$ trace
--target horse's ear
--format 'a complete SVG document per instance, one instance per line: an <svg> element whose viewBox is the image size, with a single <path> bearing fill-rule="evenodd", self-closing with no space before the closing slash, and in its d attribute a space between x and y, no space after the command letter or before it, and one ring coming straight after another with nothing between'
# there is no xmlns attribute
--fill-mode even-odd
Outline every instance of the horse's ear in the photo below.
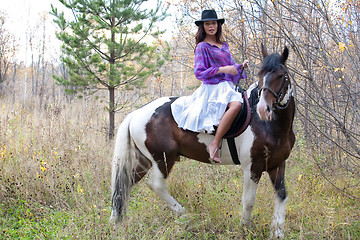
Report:
<svg viewBox="0 0 360 240"><path fill-rule="evenodd" d="M283 62L284 64L287 59L289 54L289 51L287 47L285 45L285 47L281 56Z"/></svg>
<svg viewBox="0 0 360 240"><path fill-rule="evenodd" d="M264 59L266 56L268 56L267 50L263 43L261 43L261 51Z"/></svg>

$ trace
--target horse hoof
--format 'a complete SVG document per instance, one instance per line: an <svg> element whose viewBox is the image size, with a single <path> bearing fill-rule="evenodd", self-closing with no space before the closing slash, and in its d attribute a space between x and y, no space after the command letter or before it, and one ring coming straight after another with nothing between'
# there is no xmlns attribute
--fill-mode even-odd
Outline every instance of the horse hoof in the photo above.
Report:
<svg viewBox="0 0 360 240"><path fill-rule="evenodd" d="M241 223L244 227L249 228L250 226L250 220L248 219L243 219L242 217Z"/></svg>
<svg viewBox="0 0 360 240"><path fill-rule="evenodd" d="M183 214L183 215L176 218L175 222L182 225L187 225L189 221L188 216L187 218L186 214Z"/></svg>
<svg viewBox="0 0 360 240"><path fill-rule="evenodd" d="M271 234L270 238L273 239L284 239L284 232L282 228L280 227L276 227L272 226L271 233Z"/></svg>

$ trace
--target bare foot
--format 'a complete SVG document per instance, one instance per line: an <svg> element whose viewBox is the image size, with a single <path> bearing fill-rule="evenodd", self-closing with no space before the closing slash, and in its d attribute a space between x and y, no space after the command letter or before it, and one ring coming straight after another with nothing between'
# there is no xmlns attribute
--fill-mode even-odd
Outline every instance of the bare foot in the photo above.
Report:
<svg viewBox="0 0 360 240"><path fill-rule="evenodd" d="M215 161L217 163L221 163L221 161L219 155L219 149L220 151L219 145L217 145L213 143L209 144L208 148L210 157L209 160L211 161Z"/></svg>

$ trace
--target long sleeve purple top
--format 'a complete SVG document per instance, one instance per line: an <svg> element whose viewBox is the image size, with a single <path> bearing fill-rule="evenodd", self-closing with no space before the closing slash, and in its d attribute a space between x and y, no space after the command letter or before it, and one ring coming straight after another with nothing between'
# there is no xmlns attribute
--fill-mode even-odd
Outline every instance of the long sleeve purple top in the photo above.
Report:
<svg viewBox="0 0 360 240"><path fill-rule="evenodd" d="M240 76L242 64L236 64L231 54L227 43L224 42L221 49L214 45L210 44L206 42L201 42L197 44L195 51L195 62L194 69L195 77L200 80L205 84L217 84L223 81L230 81L235 84L241 79L246 79L247 77L245 71L243 71L241 76ZM222 73L216 74L220 67L228 66L232 65L236 67L239 73L237 75L233 75Z"/></svg>

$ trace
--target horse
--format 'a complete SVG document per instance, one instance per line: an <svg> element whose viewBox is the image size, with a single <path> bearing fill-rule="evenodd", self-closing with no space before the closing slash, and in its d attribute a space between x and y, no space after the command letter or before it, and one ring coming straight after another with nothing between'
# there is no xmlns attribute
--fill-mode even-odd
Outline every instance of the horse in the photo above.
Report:
<svg viewBox="0 0 360 240"><path fill-rule="evenodd" d="M275 237L284 238L285 208L287 197L284 178L285 170L285 161L289 156L295 141L295 136L292 128L295 111L295 103L286 63L289 53L289 49L285 46L281 55L277 53L268 54L266 49L262 44L261 49L263 59L259 74L259 80L251 85L246 91L248 96L257 92L257 100L251 108L251 116L249 125L242 134L233 138L236 145L236 153L239 157L244 179L242 202L243 202L242 223L246 225L250 225L250 219L255 201L258 184L263 172L267 172L275 190L275 205L273 219L271 225L272 233ZM129 198L131 188L137 183L149 172L147 184L166 204L175 214L180 216L185 213L185 208L178 203L170 194L166 187L165 181L175 163L179 161L181 156L208 164L218 164L210 161L207 146L212 140L214 136L210 134L185 130L178 127L171 114L171 103L177 98L173 97L161 97L128 114L119 127L116 138L112 167L112 208L111 219L116 222L121 221L126 214L126 204ZM230 152L227 147L228 143L223 141L221 152L221 164L235 165Z"/></svg>

